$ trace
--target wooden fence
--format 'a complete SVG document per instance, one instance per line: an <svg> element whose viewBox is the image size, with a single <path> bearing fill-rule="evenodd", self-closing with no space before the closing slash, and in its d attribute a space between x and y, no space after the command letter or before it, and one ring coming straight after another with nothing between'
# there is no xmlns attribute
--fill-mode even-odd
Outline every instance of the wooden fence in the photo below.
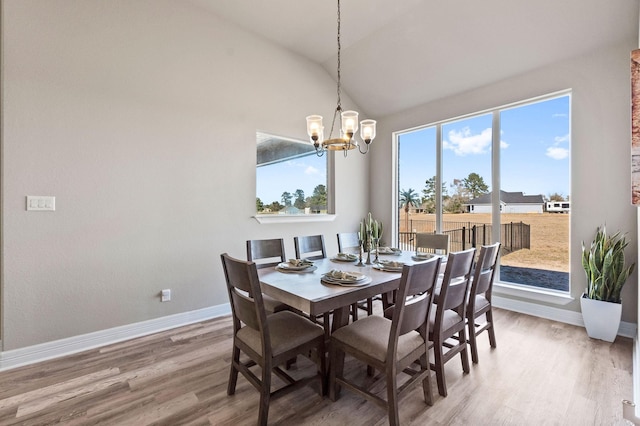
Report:
<svg viewBox="0 0 640 426"><path fill-rule="evenodd" d="M443 222L443 228L442 233L450 235L450 251L459 251L482 245L492 244L492 224L465 222ZM530 249L530 225L522 222L501 223L500 239L504 253L508 253L522 249ZM435 221L415 220L411 220L410 228L412 232L399 232L399 248L406 250L415 250L415 234L418 232L435 232Z"/></svg>

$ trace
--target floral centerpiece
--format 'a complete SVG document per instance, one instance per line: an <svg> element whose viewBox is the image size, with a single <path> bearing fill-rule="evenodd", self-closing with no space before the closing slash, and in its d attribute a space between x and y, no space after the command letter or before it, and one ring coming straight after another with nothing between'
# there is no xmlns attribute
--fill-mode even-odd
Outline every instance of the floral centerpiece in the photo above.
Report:
<svg viewBox="0 0 640 426"><path fill-rule="evenodd" d="M369 212L367 216L360 223L360 230L358 234L364 251L368 254L366 263L371 265L370 255L372 250L376 250L376 257L377 255L377 249L383 233L383 225L381 221L373 219L372 214Z"/></svg>

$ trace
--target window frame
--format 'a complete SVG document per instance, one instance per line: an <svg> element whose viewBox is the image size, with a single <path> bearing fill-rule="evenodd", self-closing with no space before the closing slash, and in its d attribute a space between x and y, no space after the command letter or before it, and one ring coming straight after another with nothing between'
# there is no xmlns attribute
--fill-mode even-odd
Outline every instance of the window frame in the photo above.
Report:
<svg viewBox="0 0 640 426"><path fill-rule="evenodd" d="M439 201L436 205L436 230L442 230L442 195L441 191L442 179L442 125L449 123L492 113L492 154L491 163L492 212L491 219L493 224L501 224L500 183L500 115L501 111L565 96L569 97L569 133L571 136L572 92L571 88L483 110L398 131L392 132L392 160L394 165L392 175L393 188L392 200L394 208L392 218L394 229L398 229L400 219L399 208L399 144L401 135L436 126L436 197ZM494 285L494 294L499 295L512 296L558 305L567 305L575 299L571 294L571 278L569 278L569 290L565 291L549 289L522 284L500 281L499 276ZM494 241L500 241L500 226L492 226L492 232L491 236ZM398 232L393 234L393 244L398 244ZM571 228L571 217L569 224Z"/></svg>
<svg viewBox="0 0 640 426"><path fill-rule="evenodd" d="M252 216L259 224L289 223L312 222L326 222L335 220L334 186L334 160L333 156L326 153L321 157L324 157L325 165L324 173L326 178L324 183L326 190L327 202L326 213L308 213L292 214L260 213L256 210ZM283 136L278 135L272 132L256 130L256 165L254 170L256 174L255 181L256 186L254 191L256 200L258 197L258 168L263 167L258 164L259 158L258 147L261 142L266 139L276 139L282 142L289 142L314 147L308 141L296 138ZM310 153L302 156L299 155L291 158L303 158L312 154L317 155L309 149Z"/></svg>

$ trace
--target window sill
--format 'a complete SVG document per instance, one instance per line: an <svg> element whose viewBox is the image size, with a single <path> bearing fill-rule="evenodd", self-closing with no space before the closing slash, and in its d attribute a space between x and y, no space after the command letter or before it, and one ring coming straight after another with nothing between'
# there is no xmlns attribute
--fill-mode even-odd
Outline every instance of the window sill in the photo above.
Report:
<svg viewBox="0 0 640 426"><path fill-rule="evenodd" d="M275 214L273 215L258 215L252 216L261 224L270 224L295 223L318 222L330 222L335 220L336 215L328 214L303 214L299 215Z"/></svg>
<svg viewBox="0 0 640 426"><path fill-rule="evenodd" d="M498 295L513 296L529 300L539 301L559 305L566 305L572 302L574 299L569 293L560 291L536 288L503 282L495 282L493 288L494 294Z"/></svg>

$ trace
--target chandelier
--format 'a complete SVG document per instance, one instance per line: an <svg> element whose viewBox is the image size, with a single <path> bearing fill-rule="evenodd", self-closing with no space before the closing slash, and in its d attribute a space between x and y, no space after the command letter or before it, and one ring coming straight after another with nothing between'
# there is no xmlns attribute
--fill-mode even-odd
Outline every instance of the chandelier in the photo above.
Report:
<svg viewBox="0 0 640 426"><path fill-rule="evenodd" d="M306 117L307 125L307 132L318 156L323 156L327 150L338 151L343 151L346 158L349 150L357 148L362 155L368 152L370 144L376 136L376 121L368 119L360 121L360 137L365 145L364 152L361 148L360 144L354 137L358 129L358 112L350 110L348 111L343 111L341 105L341 64L340 60L341 50L340 27L341 29L340 4L340 0L337 0L337 105L334 115L328 139L324 140L324 128L322 122L322 116L318 115L311 115ZM340 136L332 139L334 128L338 115L340 116Z"/></svg>

